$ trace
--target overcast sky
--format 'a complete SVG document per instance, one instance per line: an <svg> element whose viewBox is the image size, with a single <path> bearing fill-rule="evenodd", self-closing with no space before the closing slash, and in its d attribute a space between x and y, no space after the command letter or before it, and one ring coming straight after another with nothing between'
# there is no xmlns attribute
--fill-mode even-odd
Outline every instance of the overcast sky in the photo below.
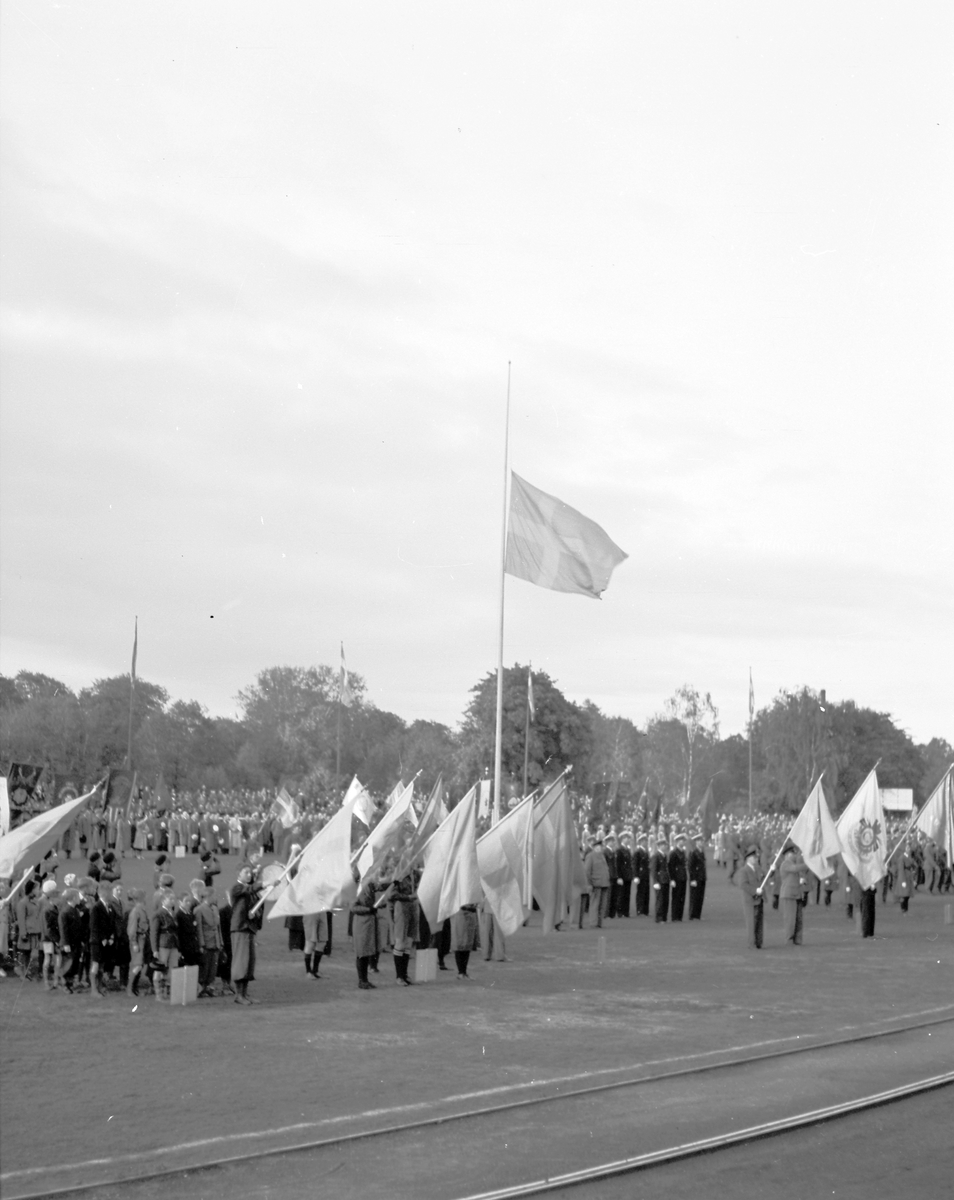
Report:
<svg viewBox="0 0 954 1200"><path fill-rule="evenodd" d="M129 669L134 616L139 618L139 674L220 714L236 712L235 694L268 665L337 663L339 640L377 706L456 725L473 684L496 664L507 362L512 361L511 465L520 475L595 519L628 554L600 603L507 579L505 658L543 667L569 696L643 723L683 681L712 692L726 734L743 730L751 665L759 704L803 683L890 713L918 740L954 736L954 486L951 6L865 3L777 5L719 4L4 4L2 11L2 459L0 463L0 670L43 670L77 687Z"/></svg>

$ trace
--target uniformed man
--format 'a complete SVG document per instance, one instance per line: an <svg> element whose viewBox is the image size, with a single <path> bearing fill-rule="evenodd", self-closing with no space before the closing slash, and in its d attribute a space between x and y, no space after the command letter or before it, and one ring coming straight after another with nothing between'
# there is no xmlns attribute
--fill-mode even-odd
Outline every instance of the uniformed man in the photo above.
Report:
<svg viewBox="0 0 954 1200"><path fill-rule="evenodd" d="M667 843L665 837L659 837L656 848L650 861L650 871L655 902L654 910L656 923L665 923L668 917L670 897L669 856Z"/></svg>
<svg viewBox="0 0 954 1200"><path fill-rule="evenodd" d="M758 949L762 948L763 936L764 904L761 885L761 878L758 862L759 851L757 845L749 844L745 850L744 864L739 875L739 886L741 891L748 947Z"/></svg>
<svg viewBox="0 0 954 1200"><path fill-rule="evenodd" d="M696 832L693 836L693 846L688 859L689 895L689 921L701 919L706 887L707 868L703 834Z"/></svg>
<svg viewBox="0 0 954 1200"><path fill-rule="evenodd" d="M684 833L680 831L676 834L674 846L669 855L668 865L672 894L670 920L674 922L682 922L684 913L688 879L688 870L686 850L686 838Z"/></svg>
<svg viewBox="0 0 954 1200"><path fill-rule="evenodd" d="M633 858L633 870L635 889L635 910L636 916L649 916L650 907L650 859L647 835L641 832L637 837Z"/></svg>

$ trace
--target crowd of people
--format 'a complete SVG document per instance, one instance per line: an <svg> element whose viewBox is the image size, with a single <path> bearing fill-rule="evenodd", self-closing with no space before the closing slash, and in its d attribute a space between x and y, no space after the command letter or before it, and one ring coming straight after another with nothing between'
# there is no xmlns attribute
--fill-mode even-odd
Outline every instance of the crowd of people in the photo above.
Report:
<svg viewBox="0 0 954 1200"><path fill-rule="evenodd" d="M299 808L294 823L280 820L264 795L245 796L246 812L239 814L213 796L213 806L146 811L130 822L122 809L85 810L10 901L0 904L0 971L99 999L110 989L169 998L171 972L179 966L197 967L199 998L232 995L236 1003L249 1005L248 986L255 978L255 942L264 914L263 862L267 854L287 863L332 814ZM579 840L586 885L563 925L602 927L606 920L651 917L658 924L702 919L709 861L741 890L748 945L761 947L764 903L782 910L786 941L800 945L803 908L808 904L842 903L848 918L860 911L863 935L873 934L874 889L862 889L839 857L827 877L814 876L787 837L791 819L775 813L723 820L708 840L702 830L683 827L676 812L662 812L653 828L582 827ZM347 916L360 990L373 989L382 954L392 955L397 983L410 987L409 956L423 949L435 949L440 970L449 970L446 960L452 954L459 979L467 979L469 955L482 947L485 957L506 959L506 944L488 905L467 905L436 930L431 930L417 900L418 870L393 877L387 864L363 881ZM905 837L905 820L895 817L887 830L889 845L895 846L878 889L883 904L894 898L905 912L916 890L951 892L952 870L944 851L918 833ZM319 979L320 959L331 950L334 913L286 918L289 949L302 953L306 975ZM125 856L155 856L152 893L122 883ZM237 883L225 891L215 889L222 855L241 856ZM64 861L84 860L85 872L57 877ZM177 893L173 871L182 864L193 879ZM10 895L11 881L0 881L0 898Z"/></svg>

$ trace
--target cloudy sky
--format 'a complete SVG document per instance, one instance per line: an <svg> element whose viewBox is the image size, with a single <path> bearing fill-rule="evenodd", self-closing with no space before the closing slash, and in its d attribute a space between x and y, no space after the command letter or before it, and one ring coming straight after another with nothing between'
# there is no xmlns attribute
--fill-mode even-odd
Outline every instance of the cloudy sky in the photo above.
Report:
<svg viewBox="0 0 954 1200"><path fill-rule="evenodd" d="M942 4L731 4L6 4L2 11L2 459L0 463L0 670L39 669L76 686L129 669L134 615L139 615L139 674L220 714L267 665L336 663L339 640L380 708L455 725L473 684L496 664L507 362L512 361L511 463L518 474L596 519L628 554L600 603L507 579L505 659L539 664L571 696L643 723L683 681L712 692L726 734L743 729L751 664L758 703L804 683L891 713L917 739L954 735L954 481L951 6Z"/></svg>

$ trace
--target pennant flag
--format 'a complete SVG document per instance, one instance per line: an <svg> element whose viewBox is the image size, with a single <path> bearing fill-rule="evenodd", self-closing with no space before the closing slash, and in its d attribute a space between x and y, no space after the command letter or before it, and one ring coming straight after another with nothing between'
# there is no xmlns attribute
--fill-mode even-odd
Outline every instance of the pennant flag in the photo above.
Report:
<svg viewBox="0 0 954 1200"><path fill-rule="evenodd" d="M355 802L353 798L344 803L335 815L310 841L299 859L297 873L280 894L268 915L268 919L298 915L306 915L346 907L353 902L357 894L357 885L353 879L351 863L351 825Z"/></svg>
<svg viewBox="0 0 954 1200"><path fill-rule="evenodd" d="M914 824L927 838L934 841L937 847L945 850L949 867L954 855L954 765L947 771L918 814Z"/></svg>
<svg viewBox="0 0 954 1200"><path fill-rule="evenodd" d="M153 807L159 812L164 812L169 810L172 805L172 799L170 791L164 780L162 772L160 772L157 782Z"/></svg>
<svg viewBox="0 0 954 1200"><path fill-rule="evenodd" d="M754 716L755 705L754 687L751 666L750 668L749 700L749 716L751 721Z"/></svg>
<svg viewBox="0 0 954 1200"><path fill-rule="evenodd" d="M528 668L528 689L527 700L530 720L535 722L535 708L532 675L532 668Z"/></svg>
<svg viewBox="0 0 954 1200"><path fill-rule="evenodd" d="M587 595L598 599L608 586L613 569L628 557L608 536L600 526L558 499L539 490L511 472L511 494L505 560L505 572L551 590Z"/></svg>
<svg viewBox="0 0 954 1200"><path fill-rule="evenodd" d="M353 694L350 687L348 673L345 660L345 655L342 642L341 642L340 647L341 660L340 664L339 687L339 698L341 703L346 707L350 707L353 702Z"/></svg>
<svg viewBox="0 0 954 1200"><path fill-rule="evenodd" d="M381 821L371 831L368 837L354 858L359 868L362 883L381 863L389 852L396 850L401 846L409 827L413 830L417 825L417 819L411 802L413 795L413 782L404 789L400 799L390 807Z"/></svg>
<svg viewBox="0 0 954 1200"><path fill-rule="evenodd" d="M715 801L711 778L695 815L695 819L706 843L709 841L717 826L717 818Z"/></svg>
<svg viewBox="0 0 954 1200"><path fill-rule="evenodd" d="M543 914L543 933L550 932L565 919L574 898L588 888L566 791L565 779L561 775L534 805L534 823L532 865L532 880L533 894Z"/></svg>
<svg viewBox="0 0 954 1200"><path fill-rule="evenodd" d="M873 768L837 821L836 827L841 845L841 853L848 869L864 889L873 888L885 875L886 835L884 816L876 772Z"/></svg>
<svg viewBox="0 0 954 1200"><path fill-rule="evenodd" d="M520 928L532 909L533 796L524 800L477 841L477 854L480 877L484 895L505 935L509 936Z"/></svg>
<svg viewBox="0 0 954 1200"><path fill-rule="evenodd" d="M805 802L788 835L792 842L798 847L807 866L818 878L823 879L832 871L831 861L842 851L839 835L826 801L820 777Z"/></svg>
<svg viewBox="0 0 954 1200"><path fill-rule="evenodd" d="M269 809L270 816L278 818L284 828L289 829L299 821L301 816L300 807L283 786Z"/></svg>
<svg viewBox="0 0 954 1200"><path fill-rule="evenodd" d="M126 819L130 822L134 819L134 815L138 812L138 807L140 796L140 790L138 786L138 774L135 770L132 777L126 809Z"/></svg>
<svg viewBox="0 0 954 1200"><path fill-rule="evenodd" d="M478 817L484 818L490 815L491 794L492 788L490 780L481 780L479 784L479 806Z"/></svg>
<svg viewBox="0 0 954 1200"><path fill-rule="evenodd" d="M375 812L374 802L370 794L360 782L357 776L355 775L345 796L342 806L352 803L353 815L359 819L366 827L370 828L372 818Z"/></svg>
<svg viewBox="0 0 954 1200"><path fill-rule="evenodd" d="M131 670L131 681L134 686L136 680L137 657L138 647L138 616L136 616L134 630L134 643L132 655Z"/></svg>
<svg viewBox="0 0 954 1200"><path fill-rule="evenodd" d="M13 879L19 876L27 869L39 863L97 791L98 785L88 793L39 814L0 838L0 878Z"/></svg>
<svg viewBox="0 0 954 1200"><path fill-rule="evenodd" d="M443 921L459 910L462 905L479 903L483 897L477 856L475 791L471 789L434 833L425 850L425 866L418 888L418 899L432 929L438 930Z"/></svg>

